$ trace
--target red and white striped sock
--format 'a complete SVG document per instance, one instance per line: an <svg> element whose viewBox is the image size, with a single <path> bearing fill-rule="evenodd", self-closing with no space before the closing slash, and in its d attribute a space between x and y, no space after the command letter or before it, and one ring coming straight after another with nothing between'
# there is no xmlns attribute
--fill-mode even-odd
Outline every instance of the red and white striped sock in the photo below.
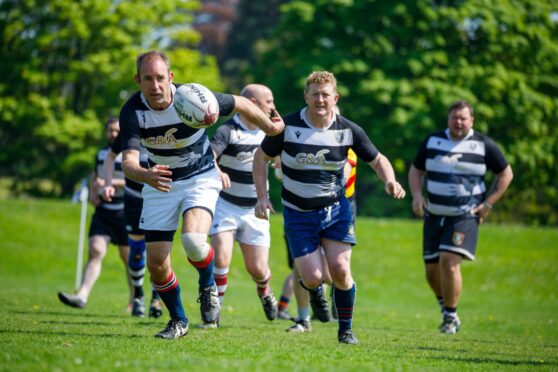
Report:
<svg viewBox="0 0 558 372"><path fill-rule="evenodd" d="M270 292L270 288L269 284L271 277L271 271L268 271L266 275L263 279L261 279L251 278L256 282L257 286L257 292L259 297L262 297L266 295Z"/></svg>
<svg viewBox="0 0 558 372"><path fill-rule="evenodd" d="M221 268L215 267L214 266L213 273L215 282L217 287L219 299L221 304L223 304L224 298L225 293L227 289L227 280L229 269L228 267Z"/></svg>

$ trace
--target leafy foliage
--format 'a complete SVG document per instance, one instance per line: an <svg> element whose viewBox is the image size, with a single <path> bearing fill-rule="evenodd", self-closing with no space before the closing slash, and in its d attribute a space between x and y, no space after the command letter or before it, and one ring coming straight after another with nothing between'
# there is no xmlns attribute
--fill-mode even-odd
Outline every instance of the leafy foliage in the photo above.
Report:
<svg viewBox="0 0 558 372"><path fill-rule="evenodd" d="M340 106L343 114L363 126L379 149L393 162L400 180L406 180L406 173L420 142L428 133L446 127L448 105L458 99L467 99L474 105L476 114L476 129L492 137L501 145L514 170L515 178L509 191L495 210L497 220L512 220L558 225L558 196L556 192L558 149L558 24L556 17L558 2L537 0L528 2L517 0L503 2L484 0L456 1L319 0L315 1L296 0L283 5L281 19L261 58L256 77L272 87L282 113L300 108L303 104L302 91L305 77L313 70L325 69L334 72L339 80ZM410 215L408 205L377 197L382 193L382 187L369 171L361 168L356 182L360 213L373 216Z"/></svg>
<svg viewBox="0 0 558 372"><path fill-rule="evenodd" d="M273 27L277 24L280 14L279 6L287 1L285 0L276 0L260 1L240 0L237 11L238 16L237 21L233 25L226 47L221 65L222 72L229 86L235 90L240 91L246 84L255 82L254 75L254 69L257 65L259 61L259 54L261 54L266 46L266 41L271 35L273 31Z"/></svg>
<svg viewBox="0 0 558 372"><path fill-rule="evenodd" d="M94 152L102 137L102 122L110 115L116 115L125 99L136 89L133 77L135 73L135 55L146 50L165 47L177 72L176 77L195 80L221 90L217 66L213 58L204 56L192 49L199 40L199 35L188 27L199 2L187 0L159 0L156 5L138 0L85 0L77 2L66 0L37 1L33 0L7 0L0 2L0 69L3 79L0 83L0 165L3 175L14 176L21 180L15 187L28 190L41 179L47 178L59 184L53 193L69 193L76 181L90 169Z"/></svg>

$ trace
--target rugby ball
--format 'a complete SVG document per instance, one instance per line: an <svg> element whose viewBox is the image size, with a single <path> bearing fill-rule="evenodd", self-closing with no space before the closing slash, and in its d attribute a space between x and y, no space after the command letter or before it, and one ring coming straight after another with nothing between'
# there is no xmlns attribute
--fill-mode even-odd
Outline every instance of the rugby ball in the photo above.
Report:
<svg viewBox="0 0 558 372"><path fill-rule="evenodd" d="M195 129L207 128L216 123L219 115L219 106L216 97L209 89L202 85L195 83L188 83L178 87L175 93L173 103L176 112L179 118L187 125Z"/></svg>

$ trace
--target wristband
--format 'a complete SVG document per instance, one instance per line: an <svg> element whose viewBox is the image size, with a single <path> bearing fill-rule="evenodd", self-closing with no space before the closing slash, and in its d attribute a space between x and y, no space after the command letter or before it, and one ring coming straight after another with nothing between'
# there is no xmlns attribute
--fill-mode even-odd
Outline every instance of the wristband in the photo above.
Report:
<svg viewBox="0 0 558 372"><path fill-rule="evenodd" d="M483 204L486 208L491 209L492 209L492 204L489 203L485 201L484 203L483 201Z"/></svg>

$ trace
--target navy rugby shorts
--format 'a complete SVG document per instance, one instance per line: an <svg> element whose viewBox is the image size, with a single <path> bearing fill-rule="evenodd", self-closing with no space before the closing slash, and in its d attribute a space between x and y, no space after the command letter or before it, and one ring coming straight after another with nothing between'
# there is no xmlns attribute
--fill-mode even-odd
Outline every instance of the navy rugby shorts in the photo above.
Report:
<svg viewBox="0 0 558 372"><path fill-rule="evenodd" d="M323 238L355 245L356 239L354 232L354 226L351 207L347 199L343 197L341 200L327 207L311 211L298 211L288 207L284 206L283 211L285 230L291 255L295 259L312 253L320 247L320 240Z"/></svg>

